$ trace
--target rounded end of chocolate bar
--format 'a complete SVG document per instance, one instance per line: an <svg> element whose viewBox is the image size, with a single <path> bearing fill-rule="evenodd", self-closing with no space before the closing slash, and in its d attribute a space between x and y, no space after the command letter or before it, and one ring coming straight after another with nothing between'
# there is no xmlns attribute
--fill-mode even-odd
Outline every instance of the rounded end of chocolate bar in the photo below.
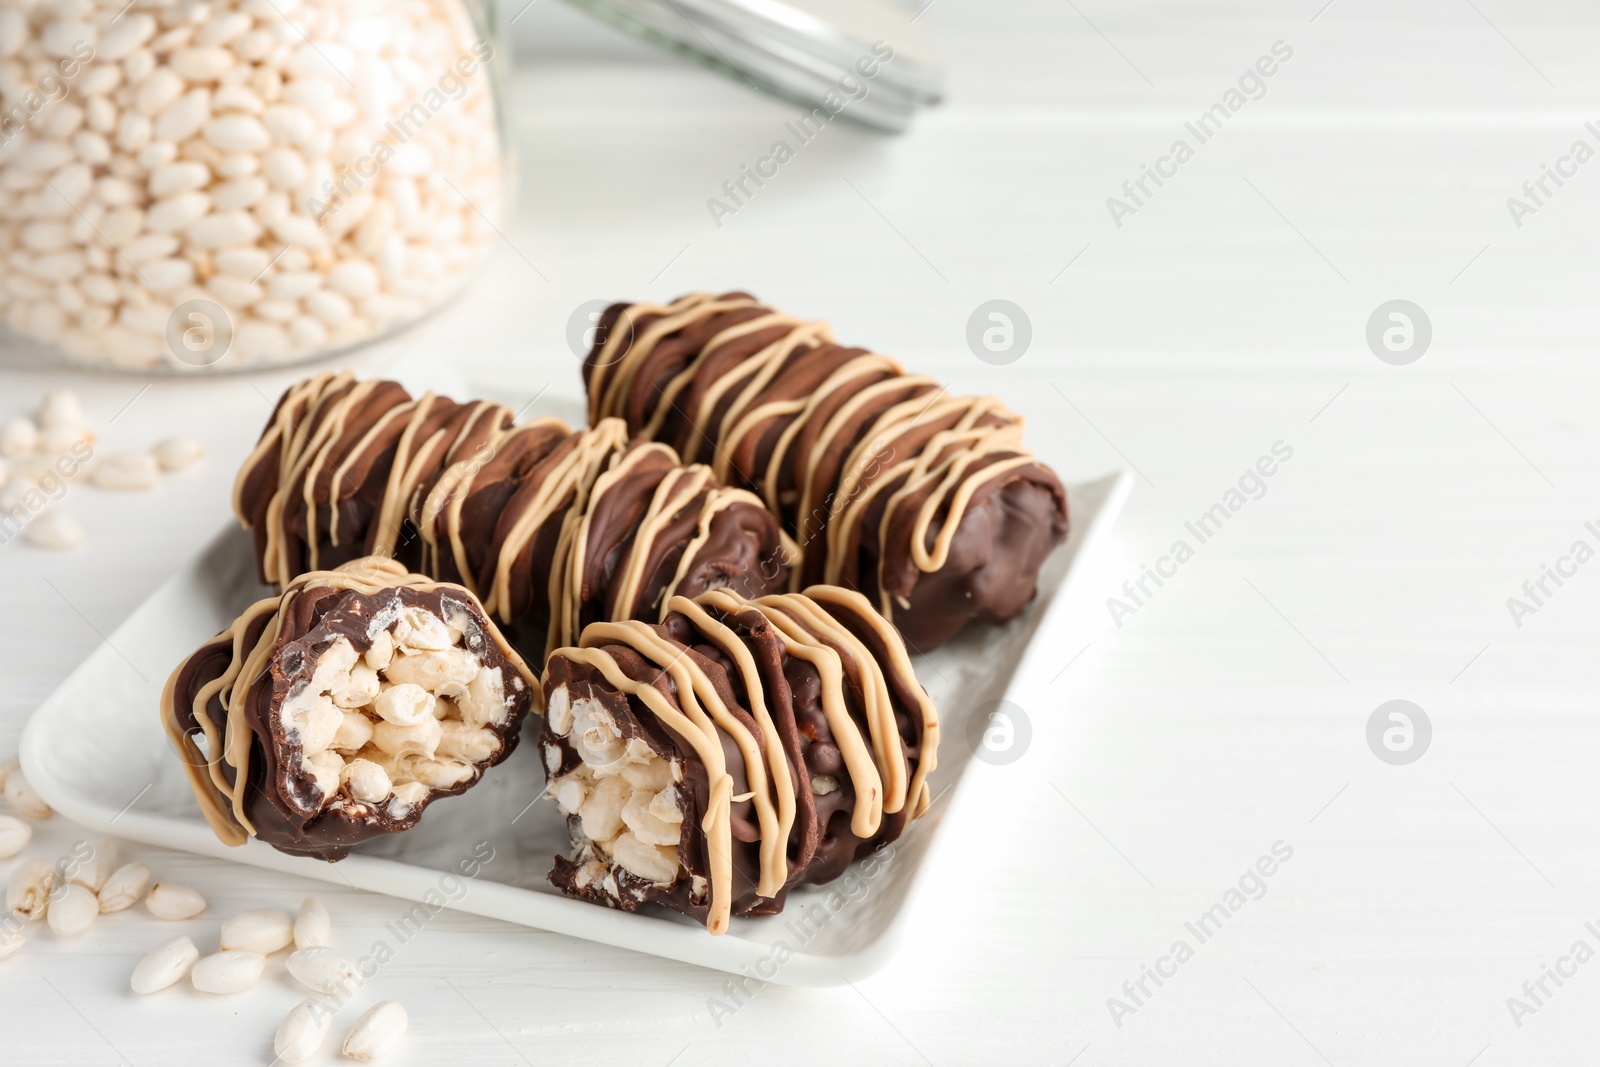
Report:
<svg viewBox="0 0 1600 1067"><path fill-rule="evenodd" d="M1004 484L978 505L969 508L954 536L946 565L938 571L918 573L908 596L893 596L893 620L913 652L927 652L953 637L970 622L1005 623L1019 615L1037 596L1039 570L1049 553L1066 539L1068 528L1064 491L1035 480L1019 477Z"/></svg>

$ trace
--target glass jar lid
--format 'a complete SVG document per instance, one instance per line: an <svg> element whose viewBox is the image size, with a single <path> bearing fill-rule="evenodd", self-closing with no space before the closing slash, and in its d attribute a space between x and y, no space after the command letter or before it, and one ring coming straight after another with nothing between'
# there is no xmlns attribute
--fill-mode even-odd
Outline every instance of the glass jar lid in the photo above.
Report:
<svg viewBox="0 0 1600 1067"><path fill-rule="evenodd" d="M931 38L909 10L883 0L569 0L606 21L692 61L783 98L889 132L904 131L918 107L939 102L945 64Z"/></svg>

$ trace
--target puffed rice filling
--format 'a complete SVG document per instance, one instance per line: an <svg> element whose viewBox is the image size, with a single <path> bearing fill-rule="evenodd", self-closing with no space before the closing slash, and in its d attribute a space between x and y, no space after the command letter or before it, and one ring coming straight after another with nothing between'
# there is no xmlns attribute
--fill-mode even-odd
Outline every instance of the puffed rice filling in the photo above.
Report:
<svg viewBox="0 0 1600 1067"><path fill-rule="evenodd" d="M580 864L575 878L580 889L599 881L613 897L618 893L612 866L620 867L643 880L664 885L675 881L679 873L679 847L683 830L683 813L678 800L678 785L684 780L680 762L660 757L642 738L626 738L601 701L585 698L572 699L565 685L552 690L546 710L551 731L567 740L583 762L564 776L555 773L562 763L559 747L549 744L544 755L551 775L548 791L565 815L577 817L581 831L576 833Z"/></svg>
<svg viewBox="0 0 1600 1067"><path fill-rule="evenodd" d="M360 818L375 808L402 819L434 790L446 790L469 780L504 744L494 727L504 727L509 717L501 668L489 666L466 646L465 634L472 624L464 612L452 612L447 620L417 608L403 608L395 618L375 617L369 636L372 646L360 653L348 639L339 637L319 656L310 679L283 701L279 714L287 742L297 748L293 758L306 792L294 798L305 810L342 810Z"/></svg>

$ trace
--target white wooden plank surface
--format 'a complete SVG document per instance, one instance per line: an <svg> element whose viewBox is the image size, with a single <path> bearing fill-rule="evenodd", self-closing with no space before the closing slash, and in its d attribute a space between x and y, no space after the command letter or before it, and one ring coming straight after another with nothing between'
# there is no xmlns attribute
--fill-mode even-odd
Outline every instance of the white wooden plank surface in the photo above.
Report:
<svg viewBox="0 0 1600 1067"><path fill-rule="evenodd" d="M513 121L523 160L521 212L482 284L450 312L360 361L372 369L404 352L435 350L483 380L576 392L576 365L561 341L568 313L584 300L741 285L970 389L992 389L1028 415L1035 445L1070 478L1130 462L1144 474L1124 520L1121 567L1100 577L1110 597L1281 439L1295 456L1143 609L1102 633L1057 682L1035 678L1023 701L1037 733L1021 762L987 771L996 803L949 828L971 847L948 857L903 958L857 990L760 992L731 1019L712 1018L724 976L448 913L403 947L363 999L400 998L415 1020L404 1063L937 1063L1577 1064L1589 1061L1598 964L1584 966L1518 1027L1505 1003L1587 933L1600 883L1600 798L1593 786L1600 564L1585 567L1518 629L1505 603L1598 519L1593 231L1600 169L1586 168L1518 230L1504 200L1564 151L1593 113L1595 9L1575 2L1313 2L992 4L939 0L925 15L953 56L949 103L893 142L840 126L827 131L719 231L703 206L724 179L763 152L794 110L668 62L544 2L521 15ZM0 378L7 414L62 380L81 390L101 420L109 447L140 445L180 424L207 441L206 465L141 498L74 490L95 545L77 558L0 547L0 752L11 748L29 710L223 518L229 478L287 375L177 384L14 370ZM124 990L132 963L171 928L129 913L68 944L43 933L0 969L6 1063L169 1064L270 1061L270 1032L296 995L281 981L227 1001L181 992L137 1003ZM1103 203L1279 38L1296 51L1269 87L1119 231ZM1120 1028L1106 1006L1209 907L1280 839L1294 856ZM289 878L141 850L159 873L203 888L215 913L298 902L308 887ZM1034 347L1009 368L978 363L963 341L967 314L992 296L1020 303L1034 322ZM1422 304L1436 328L1432 350L1409 368L1382 365L1364 345L1367 315L1395 296ZM1386 766L1365 747L1367 716L1392 697L1416 701L1432 717L1433 747L1412 766ZM402 908L352 891L327 894L346 948L366 952ZM73 829L53 824L34 851L66 850Z"/></svg>

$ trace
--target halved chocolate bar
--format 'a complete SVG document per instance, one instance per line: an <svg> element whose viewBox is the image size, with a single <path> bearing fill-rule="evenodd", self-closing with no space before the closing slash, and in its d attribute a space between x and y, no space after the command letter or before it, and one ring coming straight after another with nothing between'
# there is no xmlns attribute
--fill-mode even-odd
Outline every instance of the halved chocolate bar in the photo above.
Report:
<svg viewBox="0 0 1600 1067"><path fill-rule="evenodd" d="M513 750L538 682L468 589L411 574L393 559L370 557L294 578L281 595L259 601L172 672L162 697L162 719L209 825L223 842L237 846L253 835L283 852L339 860L359 841L412 828L433 801L465 792Z"/></svg>
<svg viewBox="0 0 1600 1067"><path fill-rule="evenodd" d="M569 895L630 911L653 902L691 916L715 933L726 931L730 916L778 913L794 885L830 881L857 858L890 844L929 804L928 776L936 766L938 714L915 677L901 637L858 592L818 585L802 593L746 598L724 589L670 600L663 624L598 622L585 627L580 644L553 652L542 680L548 714L540 739L552 796L567 817L574 855L557 858L551 881Z"/></svg>

